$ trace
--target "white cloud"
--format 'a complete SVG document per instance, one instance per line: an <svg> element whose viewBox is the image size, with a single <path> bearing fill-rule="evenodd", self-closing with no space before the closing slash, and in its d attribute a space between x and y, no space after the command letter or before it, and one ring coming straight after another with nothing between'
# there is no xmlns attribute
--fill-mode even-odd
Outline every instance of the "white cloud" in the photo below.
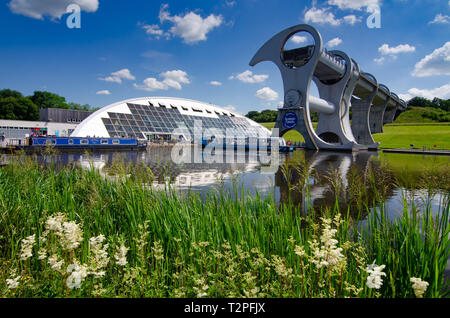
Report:
<svg viewBox="0 0 450 318"><path fill-rule="evenodd" d="M341 39L338 37L335 38L327 42L326 46L330 48L336 47L337 46L342 43L342 39Z"/></svg>
<svg viewBox="0 0 450 318"><path fill-rule="evenodd" d="M161 36L170 37L170 34L165 33L162 29L160 29L159 25L150 25L142 24L142 28L145 30L146 34L151 36L155 36L155 38L160 39Z"/></svg>
<svg viewBox="0 0 450 318"><path fill-rule="evenodd" d="M229 105L222 108L225 108L223 109L230 111L230 112L234 112L236 111L236 107L233 105Z"/></svg>
<svg viewBox="0 0 450 318"><path fill-rule="evenodd" d="M182 88L181 84L190 84L190 81L187 76L187 73L181 70L175 70L173 71L168 71L160 74L160 76L164 78L163 83L178 90L181 90Z"/></svg>
<svg viewBox="0 0 450 318"><path fill-rule="evenodd" d="M351 25L355 25L356 23L361 21L361 17L357 17L353 14L345 16L341 19L336 18L334 14L330 10L330 8L325 8L321 9L313 6L312 8L306 11L304 19L305 23L329 24L332 26L338 26L342 23L350 24Z"/></svg>
<svg viewBox="0 0 450 318"><path fill-rule="evenodd" d="M215 28L220 26L225 21L221 15L216 16L212 14L205 18L203 18L198 14L193 12L189 12L184 15L176 15L172 16L168 10L168 4L163 4L160 9L159 18L161 23L168 21L174 24L169 31L173 36L177 36L183 38L183 41L188 44L193 44L207 40L207 34Z"/></svg>
<svg viewBox="0 0 450 318"><path fill-rule="evenodd" d="M450 83L434 89L423 89L413 88L409 89L407 94L399 94L399 97L405 100L409 100L414 97L422 97L431 100L437 97L441 99L449 99L450 97Z"/></svg>
<svg viewBox="0 0 450 318"><path fill-rule="evenodd" d="M291 37L290 41L296 44L300 44L305 42L309 39L305 36L293 35L295 36Z"/></svg>
<svg viewBox="0 0 450 318"><path fill-rule="evenodd" d="M253 75L253 73L251 71L247 70L242 73L241 73L236 76L230 76L229 79L231 80L236 78L237 79L244 83L251 83L249 84L261 83L268 79L270 77L267 75L263 75L265 74L259 75Z"/></svg>
<svg viewBox="0 0 450 318"><path fill-rule="evenodd" d="M174 88L178 90L182 90L182 84L190 84L190 80L189 80L186 72L179 70L175 70L173 71L169 71L159 74L164 79L161 81L159 81L155 78L148 78L143 81L143 85L137 85L135 82L134 87L138 89L149 91L163 90L167 90L170 88Z"/></svg>
<svg viewBox="0 0 450 318"><path fill-rule="evenodd" d="M381 65L385 61L385 57L381 57L380 58L376 58L375 57L374 62Z"/></svg>
<svg viewBox="0 0 450 318"><path fill-rule="evenodd" d="M450 24L450 16L446 15L443 15L439 13L439 14L436 15L433 21L430 21L429 24Z"/></svg>
<svg viewBox="0 0 450 318"><path fill-rule="evenodd" d="M341 24L341 20L337 19L331 11L330 13L328 8L320 9L313 7L312 8L307 11L306 11L304 19L306 24L307 23L328 24L332 25L333 26L337 26Z"/></svg>
<svg viewBox="0 0 450 318"><path fill-rule="evenodd" d="M364 8L376 5L381 6L381 1L379 0L328 0L328 4L331 5L337 6L339 9L344 10L348 9L353 10L361 11Z"/></svg>
<svg viewBox="0 0 450 318"><path fill-rule="evenodd" d="M212 81L211 80L210 85L216 86L220 86L223 84L221 82L217 81Z"/></svg>
<svg viewBox="0 0 450 318"><path fill-rule="evenodd" d="M257 91L255 96L259 99L267 101L272 101L277 100L279 96L277 92L268 87L265 87Z"/></svg>
<svg viewBox="0 0 450 318"><path fill-rule="evenodd" d="M111 73L112 76L121 78L131 80L135 80L135 78L131 73L129 69L124 69Z"/></svg>
<svg viewBox="0 0 450 318"><path fill-rule="evenodd" d="M354 15L348 15L343 17L344 21L344 22L351 25L355 25L356 23L361 21L361 17L359 17L359 18Z"/></svg>
<svg viewBox="0 0 450 318"><path fill-rule="evenodd" d="M134 87L141 90L151 91L162 90L168 90L169 87L164 83L157 80L158 79L152 78L147 78L143 81L143 85L137 85L135 82Z"/></svg>
<svg viewBox="0 0 450 318"><path fill-rule="evenodd" d="M11 0L7 5L13 13L23 15L31 18L44 20L44 16L48 16L54 19L60 19L66 12L68 5L72 4L76 4L80 6L81 10L87 12L96 12L99 6L99 1L97 0L26 0Z"/></svg>
<svg viewBox="0 0 450 318"><path fill-rule="evenodd" d="M97 95L109 95L111 94L109 90L99 90L101 91L97 91L96 94Z"/></svg>
<svg viewBox="0 0 450 318"><path fill-rule="evenodd" d="M415 51L415 47L408 44L402 44L395 47L389 47L389 45L388 44L384 44L377 50L383 55L396 55L400 53L414 52Z"/></svg>
<svg viewBox="0 0 450 318"><path fill-rule="evenodd" d="M428 55L416 64L412 75L416 77L425 77L437 75L450 75L450 41L445 43L443 47L437 49L432 53Z"/></svg>
<svg viewBox="0 0 450 318"><path fill-rule="evenodd" d="M122 83L122 79L133 80L135 80L135 76L132 75L129 69L121 69L121 70L111 73L111 76L110 76L103 78L99 78L99 80L102 80L108 82L112 82L120 84Z"/></svg>

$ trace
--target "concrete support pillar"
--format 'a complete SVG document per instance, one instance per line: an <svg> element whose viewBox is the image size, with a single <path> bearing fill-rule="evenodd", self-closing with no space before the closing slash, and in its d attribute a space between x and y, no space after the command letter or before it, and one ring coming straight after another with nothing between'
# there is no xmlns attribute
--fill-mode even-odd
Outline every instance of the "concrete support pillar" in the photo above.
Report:
<svg viewBox="0 0 450 318"><path fill-rule="evenodd" d="M384 114L383 125L393 123L398 109L398 106L395 107L390 109L387 109Z"/></svg>
<svg viewBox="0 0 450 318"><path fill-rule="evenodd" d="M381 104L376 104L378 105L373 104L371 108L369 117L370 129L372 134L377 133L383 133L383 126L384 114L386 110L388 105L391 101L391 95L390 90L384 85L379 83L379 87L383 89L387 94L385 95L387 96L385 101Z"/></svg>
<svg viewBox="0 0 450 318"><path fill-rule="evenodd" d="M351 124L353 133L356 139L359 144L371 146L368 148L378 148L379 144L375 142L372 136L369 120L370 113L373 100L377 92L376 88L373 93L368 97L364 99L358 99L352 98L352 120Z"/></svg>

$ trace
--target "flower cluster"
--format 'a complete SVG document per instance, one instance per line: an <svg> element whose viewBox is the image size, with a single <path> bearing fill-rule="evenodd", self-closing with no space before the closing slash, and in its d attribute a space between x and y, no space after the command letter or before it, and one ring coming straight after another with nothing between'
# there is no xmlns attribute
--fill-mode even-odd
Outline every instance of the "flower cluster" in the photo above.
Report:
<svg viewBox="0 0 450 318"><path fill-rule="evenodd" d="M422 279L413 277L413 278L410 279L410 282L413 283L412 287L414 291L415 296L418 298L422 298L428 287L429 283L425 281L422 281Z"/></svg>
<svg viewBox="0 0 450 318"><path fill-rule="evenodd" d="M323 226L322 233L320 239L320 243L315 240L312 242L312 246L313 256L311 262L315 264L319 268L326 267L333 271L339 270L345 266L346 258L342 253L343 249L337 246L338 242L335 238L336 232L337 234L337 229L333 229L331 224L332 220L330 219L322 218ZM302 254L301 250L297 249L298 254Z"/></svg>
<svg viewBox="0 0 450 318"><path fill-rule="evenodd" d="M375 289L380 289L383 284L382 277L387 275L382 271L385 267L385 265L378 266L374 263L370 265L369 265L366 270L369 274L366 284L368 288Z"/></svg>

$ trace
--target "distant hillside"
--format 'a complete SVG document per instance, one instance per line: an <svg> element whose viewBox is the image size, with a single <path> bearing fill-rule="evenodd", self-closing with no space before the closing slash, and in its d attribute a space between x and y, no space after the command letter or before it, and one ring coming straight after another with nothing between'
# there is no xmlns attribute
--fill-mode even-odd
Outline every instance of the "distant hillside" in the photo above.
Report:
<svg viewBox="0 0 450 318"><path fill-rule="evenodd" d="M403 112L399 116L395 121L395 123L422 123L443 122L450 122L450 112L443 110L439 108L425 107L418 107L410 106L407 111Z"/></svg>

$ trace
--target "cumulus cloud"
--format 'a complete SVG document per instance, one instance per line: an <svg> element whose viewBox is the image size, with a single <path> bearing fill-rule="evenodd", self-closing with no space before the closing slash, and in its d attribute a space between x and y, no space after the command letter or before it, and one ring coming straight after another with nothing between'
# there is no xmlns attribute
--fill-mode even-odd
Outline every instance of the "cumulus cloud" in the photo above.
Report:
<svg viewBox="0 0 450 318"><path fill-rule="evenodd" d="M299 44L304 43L309 39L305 36L294 35L294 36L290 38L290 41L296 44Z"/></svg>
<svg viewBox="0 0 450 318"><path fill-rule="evenodd" d="M101 91L97 91L96 94L97 95L109 95L111 94L109 90L99 90Z"/></svg>
<svg viewBox="0 0 450 318"><path fill-rule="evenodd" d="M341 24L341 20L337 19L332 12L330 12L328 8L321 9L314 7L310 8L312 9L307 10L304 17L305 23L306 23L329 24L333 26L337 26Z"/></svg>
<svg viewBox="0 0 450 318"><path fill-rule="evenodd" d="M326 46L330 48L336 47L337 46L342 43L342 39L341 39L338 37L337 37L327 42Z"/></svg>
<svg viewBox="0 0 450 318"><path fill-rule="evenodd" d="M370 7L376 5L381 6L381 1L379 0L328 0L328 4L331 5L336 6L340 9L343 10L347 10L347 9L360 11L364 9L365 8Z"/></svg>
<svg viewBox="0 0 450 318"><path fill-rule="evenodd" d="M306 11L304 18L305 23L328 24L332 26L338 26L344 23L352 25L355 25L356 23L361 21L361 17L357 18L354 14L345 16L341 19L337 18L331 10L330 8L325 8L321 9L313 6L313 7Z"/></svg>
<svg viewBox="0 0 450 318"><path fill-rule="evenodd" d="M170 88L174 88L178 90L182 90L182 84L190 84L190 81L188 77L186 72L179 70L174 70L172 71L163 72L159 76L164 80L160 81L155 78L148 78L144 80L142 85L134 84L134 87L141 90L151 91L162 90L167 90Z"/></svg>
<svg viewBox="0 0 450 318"><path fill-rule="evenodd" d="M31 18L44 20L44 16L48 16L54 19L60 19L66 13L68 5L72 4L76 4L80 6L81 10L87 12L97 12L99 5L99 1L97 0L25 0L11 0L7 5L13 13L23 15Z"/></svg>
<svg viewBox="0 0 450 318"><path fill-rule="evenodd" d="M359 18L354 15L347 15L346 17L345 15L343 19L345 23L352 25L356 24L356 23L361 21L361 17L359 17Z"/></svg>
<svg viewBox="0 0 450 318"><path fill-rule="evenodd" d="M398 54L415 52L416 48L415 47L408 44L401 44L397 46L393 47L391 47L387 44L383 44L382 46L378 48L378 50L381 54L381 58L375 58L374 61L378 64L383 64L386 59L385 57L388 56L392 58L390 59L396 60Z"/></svg>
<svg viewBox="0 0 450 318"><path fill-rule="evenodd" d="M450 16L446 15L443 15L439 13L435 16L434 20L430 21L429 24L450 24Z"/></svg>
<svg viewBox="0 0 450 318"><path fill-rule="evenodd" d="M220 86L223 84L221 82L217 81L212 81L211 80L210 85L216 86Z"/></svg>
<svg viewBox="0 0 450 318"><path fill-rule="evenodd" d="M413 98L414 97L422 97L431 100L437 97L441 99L449 99L450 97L450 83L440 87L432 89L423 89L413 88L409 89L407 94L399 94L399 97L405 100L409 100Z"/></svg>
<svg viewBox="0 0 450 318"><path fill-rule="evenodd" d="M277 92L268 87L265 87L257 91L255 96L259 99L267 101L272 101L277 100L279 96Z"/></svg>
<svg viewBox="0 0 450 318"><path fill-rule="evenodd" d="M230 80L235 79L237 79L244 83L254 84L257 83L261 83L268 79L270 77L269 76L264 74L260 75L253 75L253 73L251 71L247 70L235 76L230 76L229 78Z"/></svg>
<svg viewBox="0 0 450 318"><path fill-rule="evenodd" d="M123 79L131 80L135 80L135 76L132 75L129 69L126 68L112 73L110 74L112 75L107 77L101 78L98 79L101 80L108 82L112 82L116 83L121 84Z"/></svg>
<svg viewBox="0 0 450 318"><path fill-rule="evenodd" d="M450 41L446 42L444 46L435 50L430 54L426 56L420 61L416 64L414 69L412 75L416 77L425 77L437 75L450 75Z"/></svg>
<svg viewBox="0 0 450 318"><path fill-rule="evenodd" d="M168 22L172 23L173 25L168 32L163 31L158 25L141 25L147 34L157 37L166 36L167 38L171 36L177 36L182 38L184 43L189 44L193 44L207 40L207 34L216 28L223 24L224 20L222 16L212 14L204 18L200 15L192 11L182 15L172 15L168 10L168 4L164 4L160 7L159 18L161 24Z"/></svg>
<svg viewBox="0 0 450 318"><path fill-rule="evenodd" d="M416 48L413 46L408 45L410 44L401 44L395 47L389 47L389 45L388 44L384 44L377 50L383 55L396 55L400 53L414 52Z"/></svg>

